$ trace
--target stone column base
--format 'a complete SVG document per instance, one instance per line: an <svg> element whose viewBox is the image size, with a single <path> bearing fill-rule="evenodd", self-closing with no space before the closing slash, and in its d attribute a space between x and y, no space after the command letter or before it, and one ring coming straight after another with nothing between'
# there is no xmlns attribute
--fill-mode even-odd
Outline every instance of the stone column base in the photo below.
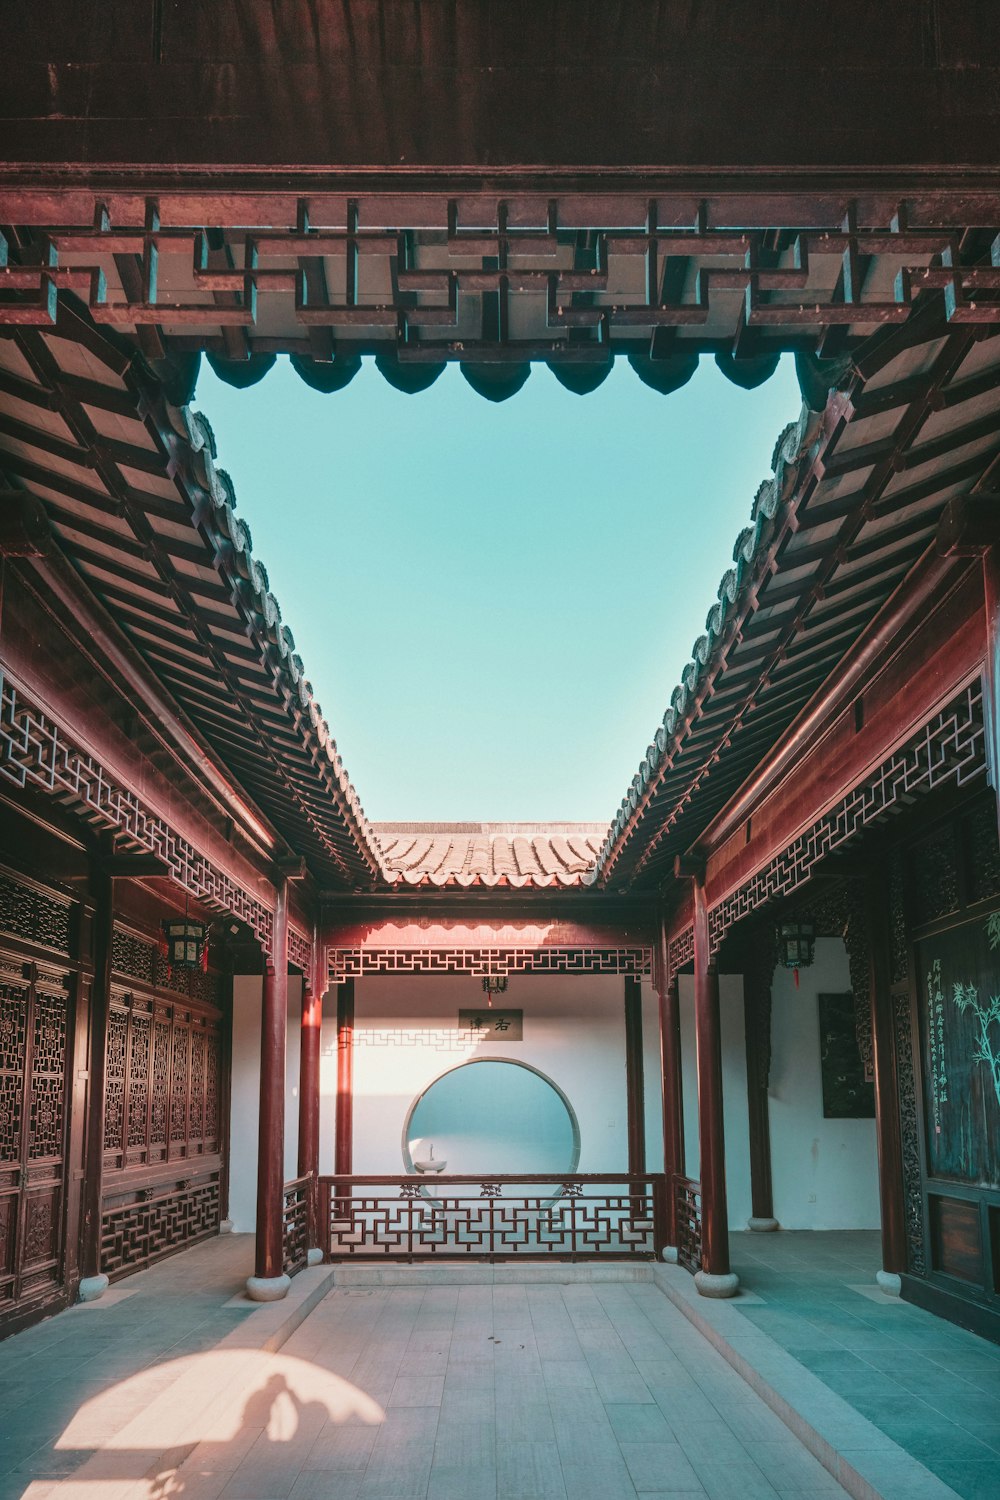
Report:
<svg viewBox="0 0 1000 1500"><path fill-rule="evenodd" d="M107 1275L100 1273L92 1277L82 1279L79 1284L78 1293L79 1301L85 1303L98 1300L109 1287L109 1279Z"/></svg>
<svg viewBox="0 0 1000 1500"><path fill-rule="evenodd" d="M314 1247L307 1250L307 1266L313 1266L322 1264L324 1260L324 1253L322 1249L318 1247Z"/></svg>
<svg viewBox="0 0 1000 1500"><path fill-rule="evenodd" d="M674 1246L665 1246L661 1252L663 1261L669 1263L674 1264L678 1264L678 1249Z"/></svg>
<svg viewBox="0 0 1000 1500"><path fill-rule="evenodd" d="M752 1217L749 1218L747 1226L750 1231L757 1233L766 1233L778 1231L780 1226L778 1221L772 1217Z"/></svg>
<svg viewBox="0 0 1000 1500"><path fill-rule="evenodd" d="M739 1278L735 1273L715 1274L702 1270L695 1273L694 1279L696 1287L700 1295L717 1299L733 1297L737 1293L739 1286Z"/></svg>
<svg viewBox="0 0 1000 1500"><path fill-rule="evenodd" d="M899 1274L888 1272L880 1269L876 1274L875 1281L880 1288L886 1295L901 1296L901 1279Z"/></svg>
<svg viewBox="0 0 1000 1500"><path fill-rule="evenodd" d="M220 1220L218 1233L221 1235L232 1234L234 1230L234 1221L228 1218Z"/></svg>
<svg viewBox="0 0 1000 1500"><path fill-rule="evenodd" d="M253 1276L247 1278L246 1287L247 1294L250 1299L257 1302L272 1302L280 1300L286 1296L291 1284L291 1280L289 1276L282 1274L276 1277L269 1278Z"/></svg>

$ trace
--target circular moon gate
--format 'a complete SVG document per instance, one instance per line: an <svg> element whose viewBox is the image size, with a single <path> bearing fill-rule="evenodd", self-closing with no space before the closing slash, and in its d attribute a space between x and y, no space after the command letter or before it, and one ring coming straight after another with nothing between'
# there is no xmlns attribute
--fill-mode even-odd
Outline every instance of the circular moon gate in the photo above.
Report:
<svg viewBox="0 0 1000 1500"><path fill-rule="evenodd" d="M427 1087L413 1102L404 1125L402 1147L406 1171L415 1171L414 1160L426 1161L432 1148L434 1159L445 1161L448 1175L478 1175L551 1172L557 1178L577 1171L581 1146L578 1123L569 1100L552 1080L530 1065L511 1059L476 1058L447 1071Z"/></svg>

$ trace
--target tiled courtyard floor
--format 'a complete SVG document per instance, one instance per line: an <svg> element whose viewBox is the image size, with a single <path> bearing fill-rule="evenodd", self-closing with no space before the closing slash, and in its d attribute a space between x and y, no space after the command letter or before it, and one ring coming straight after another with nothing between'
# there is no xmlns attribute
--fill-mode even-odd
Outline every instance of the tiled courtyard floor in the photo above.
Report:
<svg viewBox="0 0 1000 1500"><path fill-rule="evenodd" d="M124 1296L103 1308L73 1310L0 1345L4 1466L1 1500L218 1500L408 1500L614 1500L621 1496L808 1500L844 1492L653 1283L345 1287L330 1291L276 1354L231 1345L247 1308L226 1305L245 1269L246 1243L218 1241L119 1285ZM157 1453L158 1413L171 1434Z"/></svg>
<svg viewBox="0 0 1000 1500"><path fill-rule="evenodd" d="M732 1260L744 1287L764 1300L760 1303L736 1299L731 1306L795 1357L829 1387L966 1500L1000 1500L1000 1347L895 1298L880 1297L872 1283L880 1262L878 1233L826 1232L732 1236Z"/></svg>

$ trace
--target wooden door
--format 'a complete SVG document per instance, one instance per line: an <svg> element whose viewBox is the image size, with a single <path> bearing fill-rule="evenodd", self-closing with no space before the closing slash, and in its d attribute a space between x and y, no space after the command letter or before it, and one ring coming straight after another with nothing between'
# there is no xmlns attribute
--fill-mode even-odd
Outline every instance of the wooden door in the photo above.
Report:
<svg viewBox="0 0 1000 1500"><path fill-rule="evenodd" d="M65 1209L68 1078L72 1027L71 976L65 969L0 950L0 1316L60 1294L65 1281Z"/></svg>

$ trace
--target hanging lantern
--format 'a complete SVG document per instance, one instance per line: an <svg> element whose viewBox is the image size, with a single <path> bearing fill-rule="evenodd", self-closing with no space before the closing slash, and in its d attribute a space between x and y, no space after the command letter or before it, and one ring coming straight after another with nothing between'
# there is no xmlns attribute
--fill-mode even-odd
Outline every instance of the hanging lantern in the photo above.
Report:
<svg viewBox="0 0 1000 1500"><path fill-rule="evenodd" d="M778 950L780 963L785 967L793 970L797 988L799 983L799 968L811 965L814 959L815 937L815 928L813 923L789 921L781 924L778 929Z"/></svg>
<svg viewBox="0 0 1000 1500"><path fill-rule="evenodd" d="M488 998L488 1006L492 1007L493 996L506 992L508 985L508 976L490 975L482 978L482 987Z"/></svg>
<svg viewBox="0 0 1000 1500"><path fill-rule="evenodd" d="M166 944L166 958L170 968L191 969L204 968L207 958L207 924L185 919L163 923L163 928Z"/></svg>

